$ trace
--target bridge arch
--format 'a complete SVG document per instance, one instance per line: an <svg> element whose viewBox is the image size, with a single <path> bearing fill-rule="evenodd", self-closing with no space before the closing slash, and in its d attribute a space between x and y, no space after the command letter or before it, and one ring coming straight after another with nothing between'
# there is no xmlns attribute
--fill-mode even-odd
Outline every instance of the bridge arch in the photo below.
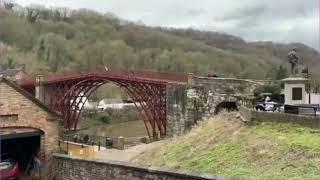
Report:
<svg viewBox="0 0 320 180"><path fill-rule="evenodd" d="M188 82L188 78L186 74L178 73L168 73L134 70L121 70L117 69L107 70L105 69L101 70L97 69L92 71L82 72L71 72L63 74L51 75L42 78L43 81L40 84L39 77L37 81L34 79L25 79L18 82L22 87L32 93L37 94L36 89L40 90L35 86L43 87L44 97L40 99L54 110L60 112L64 118L64 126L67 128L72 129L76 128L79 120L79 116L83 108L82 105L87 99L97 88L109 82L113 83L125 90L135 103L142 117L149 136L158 137L166 134L166 88L168 84L181 84L186 85Z"/></svg>
<svg viewBox="0 0 320 180"><path fill-rule="evenodd" d="M215 106L214 114L218 114L219 113L223 110L231 111L235 111L238 110L237 103L234 101L223 101L219 103Z"/></svg>
<svg viewBox="0 0 320 180"><path fill-rule="evenodd" d="M150 136L154 136L161 135L165 135L166 131L166 100L165 96L166 92L166 87L165 83L141 82L129 82L125 80L112 79L108 77L92 76L93 77L88 77L84 80L80 80L72 84L68 84L69 88L63 94L63 96L54 96L58 98L53 97L55 104L52 104L55 110L62 112L65 120L65 127L70 128L76 128L80 117L80 113L81 113L83 109L83 105L88 99L93 92L101 86L107 83L111 82L124 89L132 99L136 107L139 111L141 115L148 134ZM61 94L60 91L56 93Z"/></svg>

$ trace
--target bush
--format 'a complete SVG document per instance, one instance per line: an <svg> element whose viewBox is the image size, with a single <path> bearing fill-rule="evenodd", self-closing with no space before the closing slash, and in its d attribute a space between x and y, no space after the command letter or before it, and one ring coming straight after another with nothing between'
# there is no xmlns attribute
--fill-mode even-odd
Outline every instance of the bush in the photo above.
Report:
<svg viewBox="0 0 320 180"><path fill-rule="evenodd" d="M280 96L281 92L281 84L277 83L278 84L268 84L259 86L254 90L254 94L255 96L259 96L263 93L271 93L274 98L275 96L275 98Z"/></svg>
<svg viewBox="0 0 320 180"><path fill-rule="evenodd" d="M102 113L104 114L99 114L97 118L98 120L104 123L109 124L111 119L110 115L106 113Z"/></svg>
<svg viewBox="0 0 320 180"><path fill-rule="evenodd" d="M111 116L113 115L109 114L111 113L105 112L94 111L96 110L92 111L84 112L83 116L89 119L91 119L105 123L109 124L111 120Z"/></svg>

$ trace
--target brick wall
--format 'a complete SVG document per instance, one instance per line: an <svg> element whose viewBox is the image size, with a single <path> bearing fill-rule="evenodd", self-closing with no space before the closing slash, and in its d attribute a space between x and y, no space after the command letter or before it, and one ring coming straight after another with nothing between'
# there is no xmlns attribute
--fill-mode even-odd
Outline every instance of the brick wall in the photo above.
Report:
<svg viewBox="0 0 320 180"><path fill-rule="evenodd" d="M53 160L54 158L55 179L58 180L108 180L140 180L144 179L151 180L204 180L220 179L210 174L201 174L189 173L182 171L165 170L160 168L142 167L124 162L110 161L87 160L83 159L60 154L55 154Z"/></svg>
<svg viewBox="0 0 320 180"><path fill-rule="evenodd" d="M239 108L240 113L244 119L248 121L255 122L287 122L300 124L300 125L313 128L320 128L320 121L319 117L309 116L291 114L275 112L269 112L257 111L241 106Z"/></svg>
<svg viewBox="0 0 320 180"><path fill-rule="evenodd" d="M44 141L44 146L46 154L47 155L57 150L58 148L59 133L58 132L59 128L58 126L58 122L53 119L47 112L38 106L33 102L24 96L8 85L0 82L0 94L1 92L0 101L0 115L13 114L18 114L18 120L10 120L0 121L0 128L9 127L28 127L38 129L44 131L44 137L42 138Z"/></svg>

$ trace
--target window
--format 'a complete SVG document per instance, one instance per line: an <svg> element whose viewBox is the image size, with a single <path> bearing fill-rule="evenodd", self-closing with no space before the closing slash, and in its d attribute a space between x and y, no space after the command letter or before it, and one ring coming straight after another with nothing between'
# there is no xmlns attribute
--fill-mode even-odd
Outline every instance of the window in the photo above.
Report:
<svg viewBox="0 0 320 180"><path fill-rule="evenodd" d="M292 100L302 100L302 88L292 88Z"/></svg>
<svg viewBox="0 0 320 180"><path fill-rule="evenodd" d="M8 114L4 115L0 115L0 121L10 120L14 120L12 121L17 120L18 120L18 115L16 114Z"/></svg>

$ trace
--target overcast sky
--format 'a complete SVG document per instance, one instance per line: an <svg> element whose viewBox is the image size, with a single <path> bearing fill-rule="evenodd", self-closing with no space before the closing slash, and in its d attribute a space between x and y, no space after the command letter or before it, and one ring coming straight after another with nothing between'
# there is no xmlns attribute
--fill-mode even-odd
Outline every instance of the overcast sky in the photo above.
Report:
<svg viewBox="0 0 320 180"><path fill-rule="evenodd" d="M47 7L57 6L58 7L68 7L73 9L84 8L92 9L104 13L111 12L121 18L136 22L140 21L149 26L160 26L186 28L190 27L203 30L216 31L220 31L239 36L248 41L258 41L291 42L301 42L317 49L320 50L319 41L320 41L319 30L319 0L237 0L239 1L231 0L15 0L15 2L24 6L32 4L41 4Z"/></svg>

